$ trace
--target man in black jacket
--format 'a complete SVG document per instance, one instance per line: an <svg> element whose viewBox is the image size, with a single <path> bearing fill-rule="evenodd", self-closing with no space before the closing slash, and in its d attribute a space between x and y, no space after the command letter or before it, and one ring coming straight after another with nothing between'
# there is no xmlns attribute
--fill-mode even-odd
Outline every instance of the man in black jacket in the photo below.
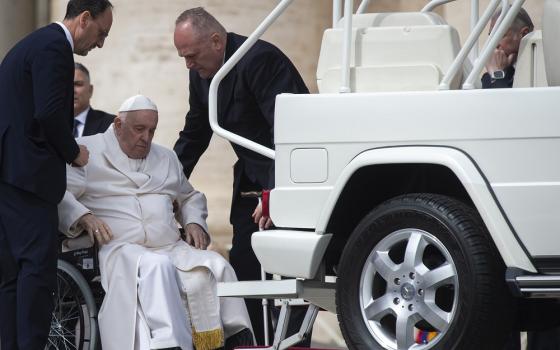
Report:
<svg viewBox="0 0 560 350"><path fill-rule="evenodd" d="M73 83L74 67L73 54L86 55L91 49L102 46L112 24L112 4L106 0L69 0L65 19L37 30L20 41L7 54L0 66L0 332L2 350L37 350L45 347L49 331L56 280L57 238L57 204L62 198L66 188L66 162L80 167L87 163L88 153L86 148L77 144L72 134L73 106Z"/></svg>
<svg viewBox="0 0 560 350"><path fill-rule="evenodd" d="M96 110L91 107L90 102L94 88L91 82L89 70L83 64L75 62L74 85L74 137L88 136L105 132L113 122L116 116L100 110Z"/></svg>
<svg viewBox="0 0 560 350"><path fill-rule="evenodd" d="M527 12L522 7L510 27L499 43L486 65L487 72L482 76L482 88L512 88L513 82L517 57L521 40L524 36L533 31L534 26ZM492 30L502 10L498 10L492 17L490 25L490 33Z"/></svg>
<svg viewBox="0 0 560 350"><path fill-rule="evenodd" d="M278 48L265 41L258 41L221 82L218 93L218 122L224 128L236 134L270 148L274 148L273 134L275 98L280 93L308 93L308 89L293 64ZM190 109L186 116L185 125L174 148L184 168L185 175L189 177L200 157L206 149L213 133L208 120L208 90L212 78L220 68L247 38L227 31L219 22L202 8L194 8L184 12L177 18L174 36L174 43L180 57L184 58L189 74L189 99ZM261 279L259 263L251 247L251 234L261 228L269 228L271 221L262 217L261 207L256 198L241 198L241 192L274 188L274 161L238 145L231 144L238 158L234 168L233 194L230 221L233 226L233 244L230 254L230 260L239 280L257 280ZM263 343L263 327L261 303L257 300L245 300L258 343Z"/></svg>

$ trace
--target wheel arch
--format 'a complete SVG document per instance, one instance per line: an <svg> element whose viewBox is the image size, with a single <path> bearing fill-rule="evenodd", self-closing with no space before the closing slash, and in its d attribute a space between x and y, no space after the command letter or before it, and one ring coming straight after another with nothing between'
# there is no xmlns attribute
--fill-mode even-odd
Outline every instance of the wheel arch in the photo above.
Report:
<svg viewBox="0 0 560 350"><path fill-rule="evenodd" d="M326 253L327 265L335 264L348 238L357 224L367 213L387 199L406 193L421 192L443 194L460 200L476 209L481 216L506 266L519 268L528 271L537 272L534 266L488 184L475 162L464 152L455 148L439 146L406 146L371 149L356 156L345 168L339 177L322 211L316 226L316 232L334 234Z"/></svg>

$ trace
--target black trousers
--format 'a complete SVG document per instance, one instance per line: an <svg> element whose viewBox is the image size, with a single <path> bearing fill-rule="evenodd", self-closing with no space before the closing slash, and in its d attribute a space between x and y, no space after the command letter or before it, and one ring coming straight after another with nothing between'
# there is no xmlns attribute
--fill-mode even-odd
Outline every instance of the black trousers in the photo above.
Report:
<svg viewBox="0 0 560 350"><path fill-rule="evenodd" d="M556 350L560 349L560 328L553 328L548 330L534 331L528 332L527 346L527 350Z"/></svg>
<svg viewBox="0 0 560 350"><path fill-rule="evenodd" d="M251 244L251 234L259 230L257 225L255 224L251 216L258 203L257 198L242 198L240 194L243 191L259 191L263 189L251 183L246 179L243 179L240 185L235 187L239 190L234 190L230 219L233 226L233 233L232 248L230 252L230 262L236 273L238 280L242 281L253 280L261 280L261 269L260 264L253 251ZM260 346L264 344L264 324L262 302L260 299L245 299L246 304L257 342ZM288 328L288 335L294 334L298 331L305 314L307 307L295 307L292 310ZM273 341L273 330L269 320L269 340ZM298 346L309 346L311 339L307 339ZM269 304L271 309L274 307L271 300Z"/></svg>
<svg viewBox="0 0 560 350"><path fill-rule="evenodd" d="M0 336L2 350L43 350L47 341L53 308L53 296L56 286L57 242L57 233L58 219L56 206L7 184L0 182Z"/></svg>

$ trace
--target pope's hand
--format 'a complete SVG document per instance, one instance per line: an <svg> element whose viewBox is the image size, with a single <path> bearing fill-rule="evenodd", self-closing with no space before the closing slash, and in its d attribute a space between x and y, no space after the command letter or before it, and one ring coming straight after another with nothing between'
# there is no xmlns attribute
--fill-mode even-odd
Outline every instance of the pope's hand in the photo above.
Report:
<svg viewBox="0 0 560 350"><path fill-rule="evenodd" d="M107 224L90 213L84 215L79 219L78 223L83 229L87 231L91 241L93 243L96 241L101 245L109 242L113 237L112 231Z"/></svg>
<svg viewBox="0 0 560 350"><path fill-rule="evenodd" d="M89 152L86 146L82 145L79 145L79 153L77 157L73 160L72 165L72 166L81 167L87 165L89 158Z"/></svg>
<svg viewBox="0 0 560 350"><path fill-rule="evenodd" d="M185 229L186 242L195 248L205 250L210 243L210 238L208 234L207 234L202 227L195 223L188 223Z"/></svg>

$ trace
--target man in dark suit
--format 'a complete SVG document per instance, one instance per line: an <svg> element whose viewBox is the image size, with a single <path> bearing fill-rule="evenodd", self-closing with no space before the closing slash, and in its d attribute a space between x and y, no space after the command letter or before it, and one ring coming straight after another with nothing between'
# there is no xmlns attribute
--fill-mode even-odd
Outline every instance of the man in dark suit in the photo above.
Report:
<svg viewBox="0 0 560 350"><path fill-rule="evenodd" d="M75 137L87 136L105 132L113 122L115 115L109 114L103 111L93 109L90 104L90 100L92 96L94 87L91 83L90 75L88 69L80 63L75 62L74 85L74 129L73 133Z"/></svg>
<svg viewBox="0 0 560 350"><path fill-rule="evenodd" d="M45 347L49 331L56 280L57 238L57 204L62 198L66 188L66 162L80 167L87 163L88 153L86 148L77 144L72 135L74 53L85 56L92 48L102 47L112 23L112 5L107 0L69 0L65 20L40 28L23 39L9 51L0 66L0 311L0 336L2 350L39 350Z"/></svg>
<svg viewBox="0 0 560 350"><path fill-rule="evenodd" d="M499 43L497 47L486 65L487 72L481 78L483 88L512 88L515 71L515 64L521 40L524 36L533 31L534 27L530 17L525 9L521 8L510 27ZM498 10L493 16L490 23L490 32L492 31L502 11Z"/></svg>
<svg viewBox="0 0 560 350"><path fill-rule="evenodd" d="M293 64L278 48L264 41L258 41L223 80L219 87L218 120L220 125L231 132L270 148L274 148L273 134L275 98L279 93L308 93L308 89ZM199 159L209 144L212 134L208 116L208 91L211 79L219 69L245 41L246 37L227 32L219 22L202 8L194 8L184 12L177 18L174 36L174 43L180 57L184 58L189 71L190 110L187 114L185 125L174 148L183 165L185 174L189 177ZM274 188L274 161L233 143L232 147L238 158L234 168L233 194L230 221L233 226L233 244L230 254L230 262L237 274L238 280L260 280L260 266L251 246L251 236L253 232L271 225L270 219L262 217L261 207L256 198L241 198L241 192ZM263 327L261 301L256 300L245 300L258 343L263 343Z"/></svg>

